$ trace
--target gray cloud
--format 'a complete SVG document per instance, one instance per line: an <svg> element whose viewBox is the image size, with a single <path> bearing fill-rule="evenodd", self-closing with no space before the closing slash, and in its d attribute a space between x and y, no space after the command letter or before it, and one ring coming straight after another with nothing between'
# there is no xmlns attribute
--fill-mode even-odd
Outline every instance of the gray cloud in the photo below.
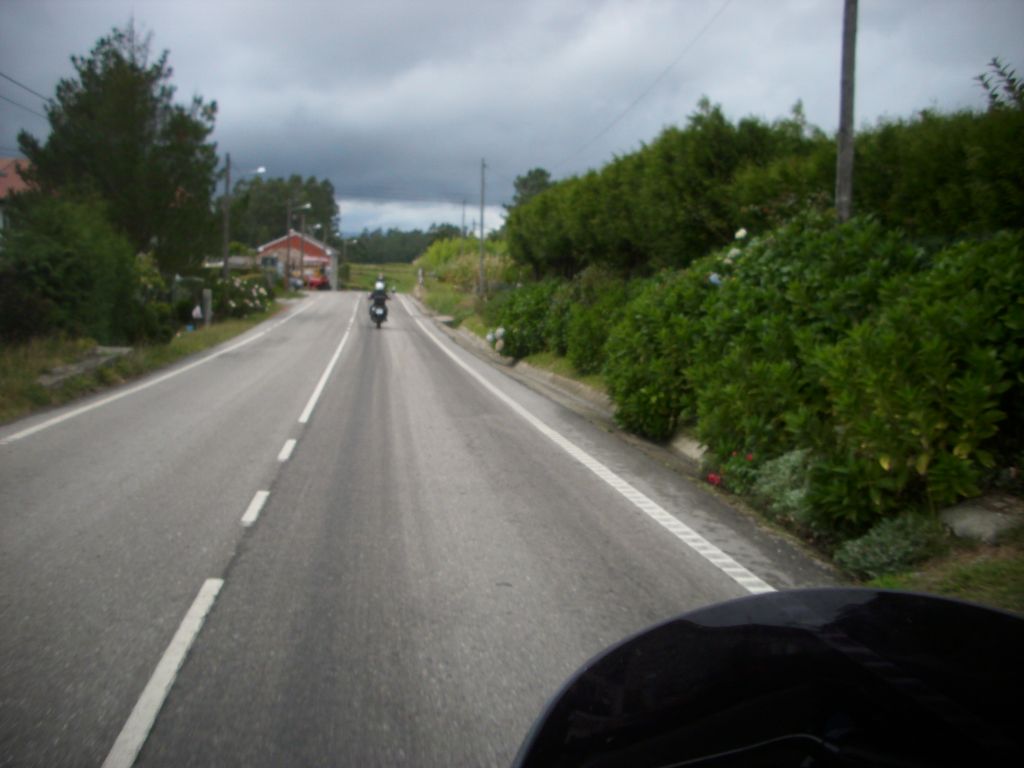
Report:
<svg viewBox="0 0 1024 768"><path fill-rule="evenodd" d="M539 165L560 177L595 167L654 138L664 126L684 123L704 93L735 119L750 114L772 120L785 115L799 98L811 123L833 132L837 119L842 0L524 0L321 2L215 2L205 0L0 0L0 71L43 93L51 93L59 77L71 75L70 54L86 54L100 36L131 19L153 34L153 53L168 49L180 98L198 94L220 105L215 139L240 167L266 165L270 174L328 177L339 191L347 226L428 226L436 215L460 225L463 198L478 218L480 158L488 158L488 220L496 224L501 203L511 199L513 177ZM909 117L921 109L984 108L984 95L973 79L996 54L1020 70L1024 65L1024 3L1016 0L860 0L856 122L868 126L881 117ZM0 154L11 152L19 127L44 136L44 120L0 100ZM0 94L42 112L40 100L0 80Z"/></svg>

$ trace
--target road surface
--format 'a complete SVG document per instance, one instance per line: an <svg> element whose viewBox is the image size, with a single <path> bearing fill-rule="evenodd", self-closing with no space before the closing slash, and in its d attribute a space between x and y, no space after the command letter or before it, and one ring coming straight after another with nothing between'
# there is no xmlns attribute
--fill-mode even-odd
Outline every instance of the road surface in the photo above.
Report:
<svg viewBox="0 0 1024 768"><path fill-rule="evenodd" d="M830 576L784 541L766 533L677 472L454 345L406 296L391 302L391 318L380 331L370 325L362 293L323 293L310 296L237 340L132 385L0 429L0 766L507 765L536 714L570 672L604 647L649 625L695 607L759 591L826 584Z"/></svg>

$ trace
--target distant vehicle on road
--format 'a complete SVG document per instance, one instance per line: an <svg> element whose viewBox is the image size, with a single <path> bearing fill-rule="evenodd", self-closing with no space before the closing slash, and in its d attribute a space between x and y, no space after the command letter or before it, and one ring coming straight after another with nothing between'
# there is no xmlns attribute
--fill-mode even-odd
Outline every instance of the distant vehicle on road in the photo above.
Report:
<svg viewBox="0 0 1024 768"><path fill-rule="evenodd" d="M306 287L310 290L328 290L330 287L328 276L318 273L306 276Z"/></svg>

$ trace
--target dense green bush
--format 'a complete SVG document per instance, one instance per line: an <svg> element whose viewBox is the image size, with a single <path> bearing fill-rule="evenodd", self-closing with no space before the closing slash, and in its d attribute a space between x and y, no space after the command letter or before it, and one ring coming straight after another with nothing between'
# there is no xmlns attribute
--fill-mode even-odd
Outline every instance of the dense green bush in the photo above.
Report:
<svg viewBox="0 0 1024 768"><path fill-rule="evenodd" d="M773 457L816 440L822 431L821 421L830 408L816 370L807 363L821 343L834 342L878 308L880 292L889 280L921 268L925 257L895 232L887 232L873 219L857 219L838 227L830 216L813 214L800 217L749 244L738 238L736 246L719 254L715 273L720 284L702 308L704 317L698 331L690 335L692 361L686 376L694 392L699 437L722 460L735 451Z"/></svg>
<svg viewBox="0 0 1024 768"><path fill-rule="evenodd" d="M898 226L914 236L931 240L992 233L1003 228L1018 227L1024 219L1024 144L1019 140L1024 133L1024 110L995 109L985 113L961 112L945 115L924 111L911 120L884 121L873 129L859 133L856 142L855 210L875 213L887 226Z"/></svg>
<svg viewBox="0 0 1024 768"><path fill-rule="evenodd" d="M103 344L118 344L166 334L166 324L160 307L147 306L152 299L140 267L127 241L107 223L103 206L97 202L27 195L19 201L10 227L4 230L0 264L0 333L5 339L14 340L57 333L89 337Z"/></svg>
<svg viewBox="0 0 1024 768"><path fill-rule="evenodd" d="M504 328L503 354L517 359L546 350L547 314L558 286L553 280L525 285L498 293L488 302L485 319L490 326Z"/></svg>
<svg viewBox="0 0 1024 768"><path fill-rule="evenodd" d="M577 285L570 281L565 281L558 284L551 297L544 328L544 342L547 350L564 357L568 353L569 341L569 324L572 308L576 300L577 292Z"/></svg>
<svg viewBox="0 0 1024 768"><path fill-rule="evenodd" d="M625 428L655 440L663 440L671 437L684 414L692 413L693 396L686 374L693 361L693 341L703 319L703 305L715 287L708 281L713 261L705 258L686 271L664 273L636 287L636 295L624 309L621 321L611 330L606 347L605 382L616 409L615 418Z"/></svg>
<svg viewBox="0 0 1024 768"><path fill-rule="evenodd" d="M649 281L628 305L608 341L605 376L619 422L631 430L658 440L670 437L681 423L694 421L718 476L731 489L759 493L780 518L841 537L860 534L880 519L908 510L930 511L979 492L985 473L1010 464L1021 449L1024 422L1024 235L1011 233L929 254L873 219L856 219L839 227L826 217L807 215L745 245L742 240L681 272L667 273ZM785 456L792 483L774 487L760 472ZM804 464L797 480L792 465L797 455Z"/></svg>
<svg viewBox="0 0 1024 768"><path fill-rule="evenodd" d="M834 172L821 163L824 135L806 126L797 107L792 117L771 124L749 117L732 124L719 108L703 98L684 128L668 127L649 145L635 153L616 158L603 169L561 181L511 211L506 223L510 255L518 262L531 268L537 276L571 277L591 266L601 266L628 277L646 276L667 268L682 268L730 241L737 217L756 203L750 199L760 189L752 174L786 157L815 156L814 162L796 164L794 187L800 200L818 192L824 176ZM782 173L783 188L774 183L780 201L795 194L787 186L792 174ZM742 171L748 180L737 188L733 179ZM737 195L739 188L750 194Z"/></svg>
<svg viewBox="0 0 1024 768"><path fill-rule="evenodd" d="M630 277L651 275L662 269L683 268L729 242L734 228L742 225L754 233L763 233L810 209L826 212L832 205L835 174L835 140L805 123L798 104L789 118L768 123L750 117L732 122L704 98L684 127L670 127L639 151L617 158L598 171L561 181L511 211L506 223L510 256L540 276L570 277L596 264ZM877 218L887 228L904 230L920 243L944 244L965 236L989 235L1000 229L1018 227L1024 214L1024 109L1006 107L982 113L960 112L946 115L925 111L908 120L886 120L856 136L855 212Z"/></svg>
<svg viewBox="0 0 1024 768"><path fill-rule="evenodd" d="M620 316L626 303L627 291L624 281L603 268L589 268L576 277L575 302L571 305L566 328L566 355L577 371L583 374L597 373L602 369L605 359L605 347L610 330Z"/></svg>
<svg viewBox="0 0 1024 768"><path fill-rule="evenodd" d="M881 310L834 344L818 349L814 364L828 393L835 437L828 463L818 468L813 494L816 505L858 522L908 506L922 505L932 510L978 492L983 474L1020 451L1024 410L1024 234L1007 233L981 243L965 242L937 254L931 269L888 286ZM860 492L850 494L851 478Z"/></svg>
<svg viewBox="0 0 1024 768"><path fill-rule="evenodd" d="M625 309L621 323L612 331L607 348L606 378L619 420L625 427L658 440L669 437L679 423L697 422L701 439L722 462L735 452L777 456L813 439L825 428L820 421L829 408L815 371L806 362L818 344L834 341L878 307L878 293L889 278L922 268L924 255L872 220L857 220L838 228L828 216L806 215L760 239L737 238L734 245L695 263L690 269L653 280Z"/></svg>

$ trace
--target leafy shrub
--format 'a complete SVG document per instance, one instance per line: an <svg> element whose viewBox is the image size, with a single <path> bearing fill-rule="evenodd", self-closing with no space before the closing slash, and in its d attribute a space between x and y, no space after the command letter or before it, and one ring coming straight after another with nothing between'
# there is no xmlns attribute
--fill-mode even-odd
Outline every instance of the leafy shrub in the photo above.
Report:
<svg viewBox="0 0 1024 768"><path fill-rule="evenodd" d="M213 314L215 318L244 317L250 314L266 311L272 299L271 293L266 287L262 276L240 277L230 276L226 279L217 279L213 286Z"/></svg>
<svg viewBox="0 0 1024 768"><path fill-rule="evenodd" d="M656 440L664 440L671 437L684 415L690 411L693 396L685 373L693 361L693 338L699 331L704 303L713 290L707 279L711 263L705 260L686 271L665 273L638 286L634 297L624 309L621 320L610 332L606 347L605 380L616 409L615 418L625 428Z"/></svg>
<svg viewBox="0 0 1024 768"><path fill-rule="evenodd" d="M936 518L912 514L905 514L884 520L876 525L864 536L844 543L835 553L834 558L840 566L858 578L872 578L907 569L920 562L945 552L948 547L948 535L943 525Z"/></svg>
<svg viewBox="0 0 1024 768"><path fill-rule="evenodd" d="M1002 228L1019 226L1024 217L1024 144L1019 140L1024 130L1024 109L996 109L983 114L966 111L945 115L924 111L911 120L885 121L857 136L857 182L855 186L855 209L873 212L888 226L903 228L914 236L945 239L990 233Z"/></svg>
<svg viewBox="0 0 1024 768"><path fill-rule="evenodd" d="M599 268L589 268L576 277L576 300L570 308L566 331L566 354L576 370L583 374L596 373L602 369L605 359L605 346L610 330L622 312L627 296L625 283L610 272Z"/></svg>
<svg viewBox="0 0 1024 768"><path fill-rule="evenodd" d="M505 332L503 354L518 359L546 349L545 336L547 321L547 314L557 287L554 280L522 286L499 293L488 303L486 319L489 325L503 327Z"/></svg>
<svg viewBox="0 0 1024 768"><path fill-rule="evenodd" d="M891 285L884 296L884 309L834 344L818 349L813 364L826 388L835 425L835 442L831 463L818 468L814 493L817 503L857 522L922 503L931 510L978 493L982 473L1019 449L1024 415L1024 385L1019 372L1024 369L1024 235L1014 232L980 243L965 242L936 255L933 269ZM862 492L850 493L851 478Z"/></svg>
<svg viewBox="0 0 1024 768"><path fill-rule="evenodd" d="M571 310L576 299L577 287L575 283L567 281L559 284L552 294L547 313L544 330L544 339L547 350L564 357L568 351L569 322Z"/></svg>
<svg viewBox="0 0 1024 768"><path fill-rule="evenodd" d="M829 402L818 380L818 371L807 363L819 345L837 340L877 309L881 292L889 280L921 268L925 258L896 233L885 231L874 219L856 219L838 227L830 216L806 214L767 235L718 253L714 268L720 282L713 298L704 304L705 317L693 340L693 363L687 374L695 395L699 438L723 461L734 450L752 451L764 456L777 456L812 441L823 432L820 420L827 417Z"/></svg>
<svg viewBox="0 0 1024 768"><path fill-rule="evenodd" d="M767 461L757 469L752 489L755 498L762 503L771 517L782 522L801 525L807 521L808 509L807 493L809 485L809 451L805 449L797 449Z"/></svg>
<svg viewBox="0 0 1024 768"><path fill-rule="evenodd" d="M448 238L434 241L416 261L416 265L443 282L456 286L465 291L475 291L479 280L479 268L480 264L479 241L472 238ZM487 240L485 246L484 273L488 286L514 284L519 278L519 270L508 256L506 242Z"/></svg>
<svg viewBox="0 0 1024 768"><path fill-rule="evenodd" d="M9 229L5 229L0 265L3 287L0 291L0 334L9 339L19 339L56 333L90 337L103 344L123 343L139 337L146 330L140 319L143 309L137 265L128 242L107 223L104 207L97 202L23 194Z"/></svg>
<svg viewBox="0 0 1024 768"><path fill-rule="evenodd" d="M177 329L169 292L159 270L155 257L150 253L136 255L135 262L137 281L135 303L138 313L138 321L134 331L134 340L149 340L161 343L169 342Z"/></svg>

